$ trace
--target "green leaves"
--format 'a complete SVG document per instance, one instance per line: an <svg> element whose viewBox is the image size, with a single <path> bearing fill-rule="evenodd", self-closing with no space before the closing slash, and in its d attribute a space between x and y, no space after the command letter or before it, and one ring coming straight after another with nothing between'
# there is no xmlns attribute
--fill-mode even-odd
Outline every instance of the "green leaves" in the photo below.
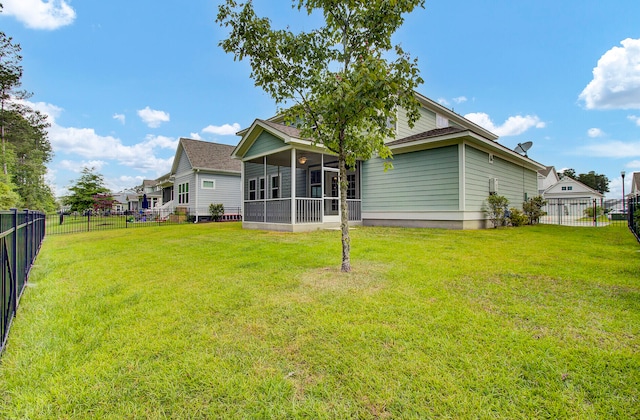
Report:
<svg viewBox="0 0 640 420"><path fill-rule="evenodd" d="M341 182L343 247L343 271L349 271L349 246L346 208L346 166L354 167L357 160L365 160L377 153L384 158L391 158L391 151L384 145L386 140L395 136L396 111L401 107L405 109L411 126L419 117L419 105L414 95L415 88L424 81L419 77L418 63L398 46L392 47L391 36L403 23L405 14L424 4L424 0L293 0L293 6L310 14L319 9L326 20L324 26L308 32L294 33L288 30L272 30L269 19L256 16L251 2L239 4L232 0L227 0L219 9L217 23L230 29L229 37L220 42L220 46L239 60L248 59L251 66L251 78L279 104L288 105L283 112L286 121L295 123L305 137L338 155ZM395 53L396 59L389 62L385 57Z"/></svg>

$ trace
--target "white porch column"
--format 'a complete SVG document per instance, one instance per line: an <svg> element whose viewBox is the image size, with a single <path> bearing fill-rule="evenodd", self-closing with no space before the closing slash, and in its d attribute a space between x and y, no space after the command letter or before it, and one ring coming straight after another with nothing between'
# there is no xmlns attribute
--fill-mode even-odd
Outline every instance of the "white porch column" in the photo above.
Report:
<svg viewBox="0 0 640 420"><path fill-rule="evenodd" d="M241 189L240 187L241 197L240 204L241 208L239 210L243 221L244 219L244 207L245 197L244 193L245 189L245 162L241 160Z"/></svg>
<svg viewBox="0 0 640 420"><path fill-rule="evenodd" d="M459 166L458 170L459 176L459 211L466 211L466 190L465 186L466 182L466 149L465 142L463 142L458 145L458 162Z"/></svg>
<svg viewBox="0 0 640 420"><path fill-rule="evenodd" d="M264 185L263 196L263 222L267 223L267 166L267 157L266 154L263 158L263 180ZM260 195L261 191L260 179L258 179L258 195Z"/></svg>
<svg viewBox="0 0 640 420"><path fill-rule="evenodd" d="M297 155L296 149L292 149L291 152L291 223L292 225L296 223L296 161Z"/></svg>

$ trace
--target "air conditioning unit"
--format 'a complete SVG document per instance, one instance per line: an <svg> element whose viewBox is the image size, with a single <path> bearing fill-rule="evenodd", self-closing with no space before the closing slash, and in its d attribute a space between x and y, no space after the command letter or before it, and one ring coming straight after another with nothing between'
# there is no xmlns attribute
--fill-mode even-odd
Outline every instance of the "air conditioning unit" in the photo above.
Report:
<svg viewBox="0 0 640 420"><path fill-rule="evenodd" d="M499 188L498 182L498 178L490 178L489 181L489 193L492 194L498 194L498 186Z"/></svg>

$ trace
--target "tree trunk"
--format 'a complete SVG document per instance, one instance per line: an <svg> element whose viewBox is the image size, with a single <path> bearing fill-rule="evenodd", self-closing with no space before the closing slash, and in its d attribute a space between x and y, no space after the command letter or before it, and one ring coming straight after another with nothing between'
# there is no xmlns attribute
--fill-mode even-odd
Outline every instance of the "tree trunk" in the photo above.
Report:
<svg viewBox="0 0 640 420"><path fill-rule="evenodd" d="M347 182L346 160L344 152L341 148L339 158L339 179L340 197L341 219L342 247L342 259L341 272L351 272L350 255L350 242L348 218L347 193L348 181Z"/></svg>

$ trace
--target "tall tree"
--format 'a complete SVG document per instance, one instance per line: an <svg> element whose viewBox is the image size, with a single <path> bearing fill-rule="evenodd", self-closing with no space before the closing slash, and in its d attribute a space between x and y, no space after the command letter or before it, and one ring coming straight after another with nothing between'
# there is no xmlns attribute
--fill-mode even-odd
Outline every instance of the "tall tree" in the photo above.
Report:
<svg viewBox="0 0 640 420"><path fill-rule="evenodd" d="M588 186L593 189L603 194L609 191L609 182L608 178L604 175L595 173L595 171L590 171L587 173L578 175L577 180Z"/></svg>
<svg viewBox="0 0 640 420"><path fill-rule="evenodd" d="M284 106L282 112L287 122L296 124L304 136L332 151L338 156L341 208L342 272L351 271L347 205L347 167L354 167L358 159L367 160L375 153L384 158L389 158L391 153L384 143L386 139L394 136L398 107L404 108L411 126L419 117L419 105L414 95L415 88L422 83L417 64L401 47L392 45L391 37L402 24L406 14L424 5L424 0L354 0L350 1L320 0L293 0L293 6L309 15L318 10L324 17L324 26L308 32L293 33L289 30L272 30L269 19L256 16L251 0L244 4L228 0L218 8L217 23L230 29L229 37L220 42L220 46L238 60L249 59L255 84L271 95L279 106Z"/></svg>
<svg viewBox="0 0 640 420"><path fill-rule="evenodd" d="M84 211L93 208L96 201L94 197L99 195L110 194L109 190L104 184L104 179L102 175L95 172L95 168L91 167L92 168L84 168L80 177L68 190L72 193L64 199L64 204L71 206L70 207L71 211L83 212Z"/></svg>
<svg viewBox="0 0 640 420"><path fill-rule="evenodd" d="M20 45L13 42L12 38L7 36L4 32L0 32L0 135L2 142L2 149L3 169L4 175L8 174L8 165L6 153L6 140L5 136L6 112L12 103L17 99L22 99L28 96L25 92L19 89L23 72L21 64L22 56L20 55L21 49Z"/></svg>
<svg viewBox="0 0 640 420"><path fill-rule="evenodd" d="M47 129L49 125L44 115L27 107L14 103L13 109L5 113L7 150L13 157L13 161L9 162L11 179L16 191L21 197L23 207L37 210L48 211L55 209L55 199L50 187L46 184L45 175L47 170L46 165L52 160L53 152L47 137Z"/></svg>
<svg viewBox="0 0 640 420"><path fill-rule="evenodd" d="M577 179L577 176L574 169L570 168L568 168L558 174L562 177L568 177L573 179Z"/></svg>
<svg viewBox="0 0 640 420"><path fill-rule="evenodd" d="M599 192L603 194L610 191L608 186L610 181L606 175L598 174L594 171L590 171L587 173L576 174L575 169L568 168L559 174L563 177L568 177L574 179Z"/></svg>
<svg viewBox="0 0 640 420"><path fill-rule="evenodd" d="M20 88L23 71L21 63L21 47L3 32L0 32L0 129L2 170L0 176L0 207L4 208L21 206L46 211L56 208L54 196L51 189L45 182L46 164L51 160L53 152L47 137L48 124L44 115L26 106L23 101L31 95Z"/></svg>

